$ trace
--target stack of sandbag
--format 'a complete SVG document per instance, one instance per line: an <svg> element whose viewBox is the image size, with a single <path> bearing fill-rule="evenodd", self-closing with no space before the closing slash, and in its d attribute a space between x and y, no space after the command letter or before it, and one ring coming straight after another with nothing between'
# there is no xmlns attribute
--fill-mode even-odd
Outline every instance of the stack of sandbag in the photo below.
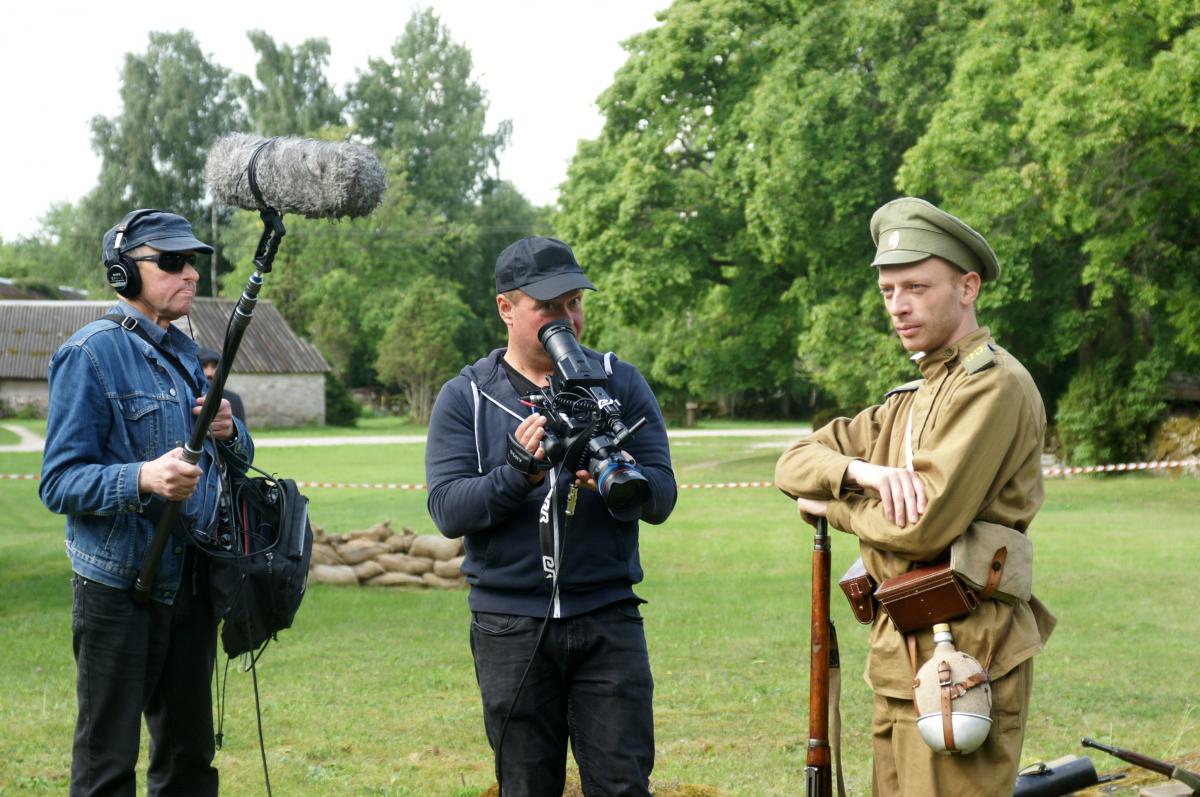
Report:
<svg viewBox="0 0 1200 797"><path fill-rule="evenodd" d="M407 528L398 533L386 521L368 529L340 535L330 535L314 525L314 541L309 578L315 582L373 586L393 586L408 585L443 588L459 588L466 582L460 573L463 557L463 539L448 539L440 535L420 535Z"/></svg>

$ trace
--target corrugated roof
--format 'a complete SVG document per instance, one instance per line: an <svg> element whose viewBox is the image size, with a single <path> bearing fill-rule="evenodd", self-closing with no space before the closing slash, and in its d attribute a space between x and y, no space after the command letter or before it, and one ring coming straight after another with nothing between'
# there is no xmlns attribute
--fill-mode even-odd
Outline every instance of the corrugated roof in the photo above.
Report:
<svg viewBox="0 0 1200 797"><path fill-rule="evenodd" d="M36 301L0 301L0 378L21 379L45 379L49 359L61 344L79 328L103 316L114 301ZM242 339L234 366L234 372L262 374L323 373L331 368L314 345L298 337L270 301L260 301ZM228 323L236 304L234 300L197 297L190 316L176 320L174 324L201 344L220 351Z"/></svg>
<svg viewBox="0 0 1200 797"><path fill-rule="evenodd" d="M87 297L87 291L66 286L49 287L43 288L20 283L8 278L0 278L0 300L29 300L52 299L83 300Z"/></svg>

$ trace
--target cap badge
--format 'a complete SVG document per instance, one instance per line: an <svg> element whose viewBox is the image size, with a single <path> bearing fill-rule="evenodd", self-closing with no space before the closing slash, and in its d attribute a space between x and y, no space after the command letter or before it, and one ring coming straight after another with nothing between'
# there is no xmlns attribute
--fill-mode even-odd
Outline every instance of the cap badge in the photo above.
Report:
<svg viewBox="0 0 1200 797"><path fill-rule="evenodd" d="M901 236L899 230L893 230L888 236L886 242L886 249L891 250L898 248Z"/></svg>

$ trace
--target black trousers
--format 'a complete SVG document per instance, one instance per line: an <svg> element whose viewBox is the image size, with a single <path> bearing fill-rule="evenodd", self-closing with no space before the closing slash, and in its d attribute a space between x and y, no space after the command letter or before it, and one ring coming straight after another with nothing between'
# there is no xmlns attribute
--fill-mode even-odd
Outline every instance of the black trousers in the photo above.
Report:
<svg viewBox="0 0 1200 797"><path fill-rule="evenodd" d="M649 797L648 781L655 760L652 709L653 683L642 621L635 602L630 601L605 607L581 616L550 621L542 646L526 680L497 755L502 777L503 797L562 797L568 740L579 768L583 793L589 797ZM542 618L474 612L470 637L483 702L485 729L494 751L520 676L530 658Z"/></svg>
<svg viewBox="0 0 1200 797"><path fill-rule="evenodd" d="M130 590L115 589L75 575L72 623L77 675L78 714L73 748L70 797L135 797L135 775L143 712L150 734L148 793L151 797L215 797L218 792L218 772L211 764L215 753L210 687L216 652L216 624L206 599L192 594L191 567L185 567L184 580L174 606L135 603Z"/></svg>

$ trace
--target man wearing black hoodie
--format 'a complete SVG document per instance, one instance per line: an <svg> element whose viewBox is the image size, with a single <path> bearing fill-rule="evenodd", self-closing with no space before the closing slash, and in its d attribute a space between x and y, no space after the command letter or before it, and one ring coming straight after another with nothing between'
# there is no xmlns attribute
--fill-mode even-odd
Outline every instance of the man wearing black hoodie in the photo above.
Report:
<svg viewBox="0 0 1200 797"><path fill-rule="evenodd" d="M505 797L557 797L563 790L568 739L587 795L649 795L648 782L654 759L652 704L653 685L638 598L632 588L643 576L638 553L638 519L619 521L610 514L589 473L558 467L529 475L507 464L506 451L510 432L538 460L546 421L520 399L546 385L555 365L538 339L539 328L553 320L568 321L578 338L584 328L583 290L594 290L565 242L533 236L516 242L501 252L496 265L497 308L508 329L507 346L468 366L443 386L433 409L426 452L429 512L444 536L466 538L463 571L470 585L471 645L483 703L485 727ZM647 422L625 448L648 481L650 498L641 507L640 519L656 525L665 521L675 505L676 489L663 418L654 395L636 367L587 349L583 351L608 373L608 392L619 401L621 418L630 425L645 416ZM552 568L544 566L540 527L551 528L558 553L558 593L552 602ZM574 517L565 516L565 497L573 481L581 486ZM539 633L548 614L550 618L539 647ZM530 665L516 704L518 683Z"/></svg>

